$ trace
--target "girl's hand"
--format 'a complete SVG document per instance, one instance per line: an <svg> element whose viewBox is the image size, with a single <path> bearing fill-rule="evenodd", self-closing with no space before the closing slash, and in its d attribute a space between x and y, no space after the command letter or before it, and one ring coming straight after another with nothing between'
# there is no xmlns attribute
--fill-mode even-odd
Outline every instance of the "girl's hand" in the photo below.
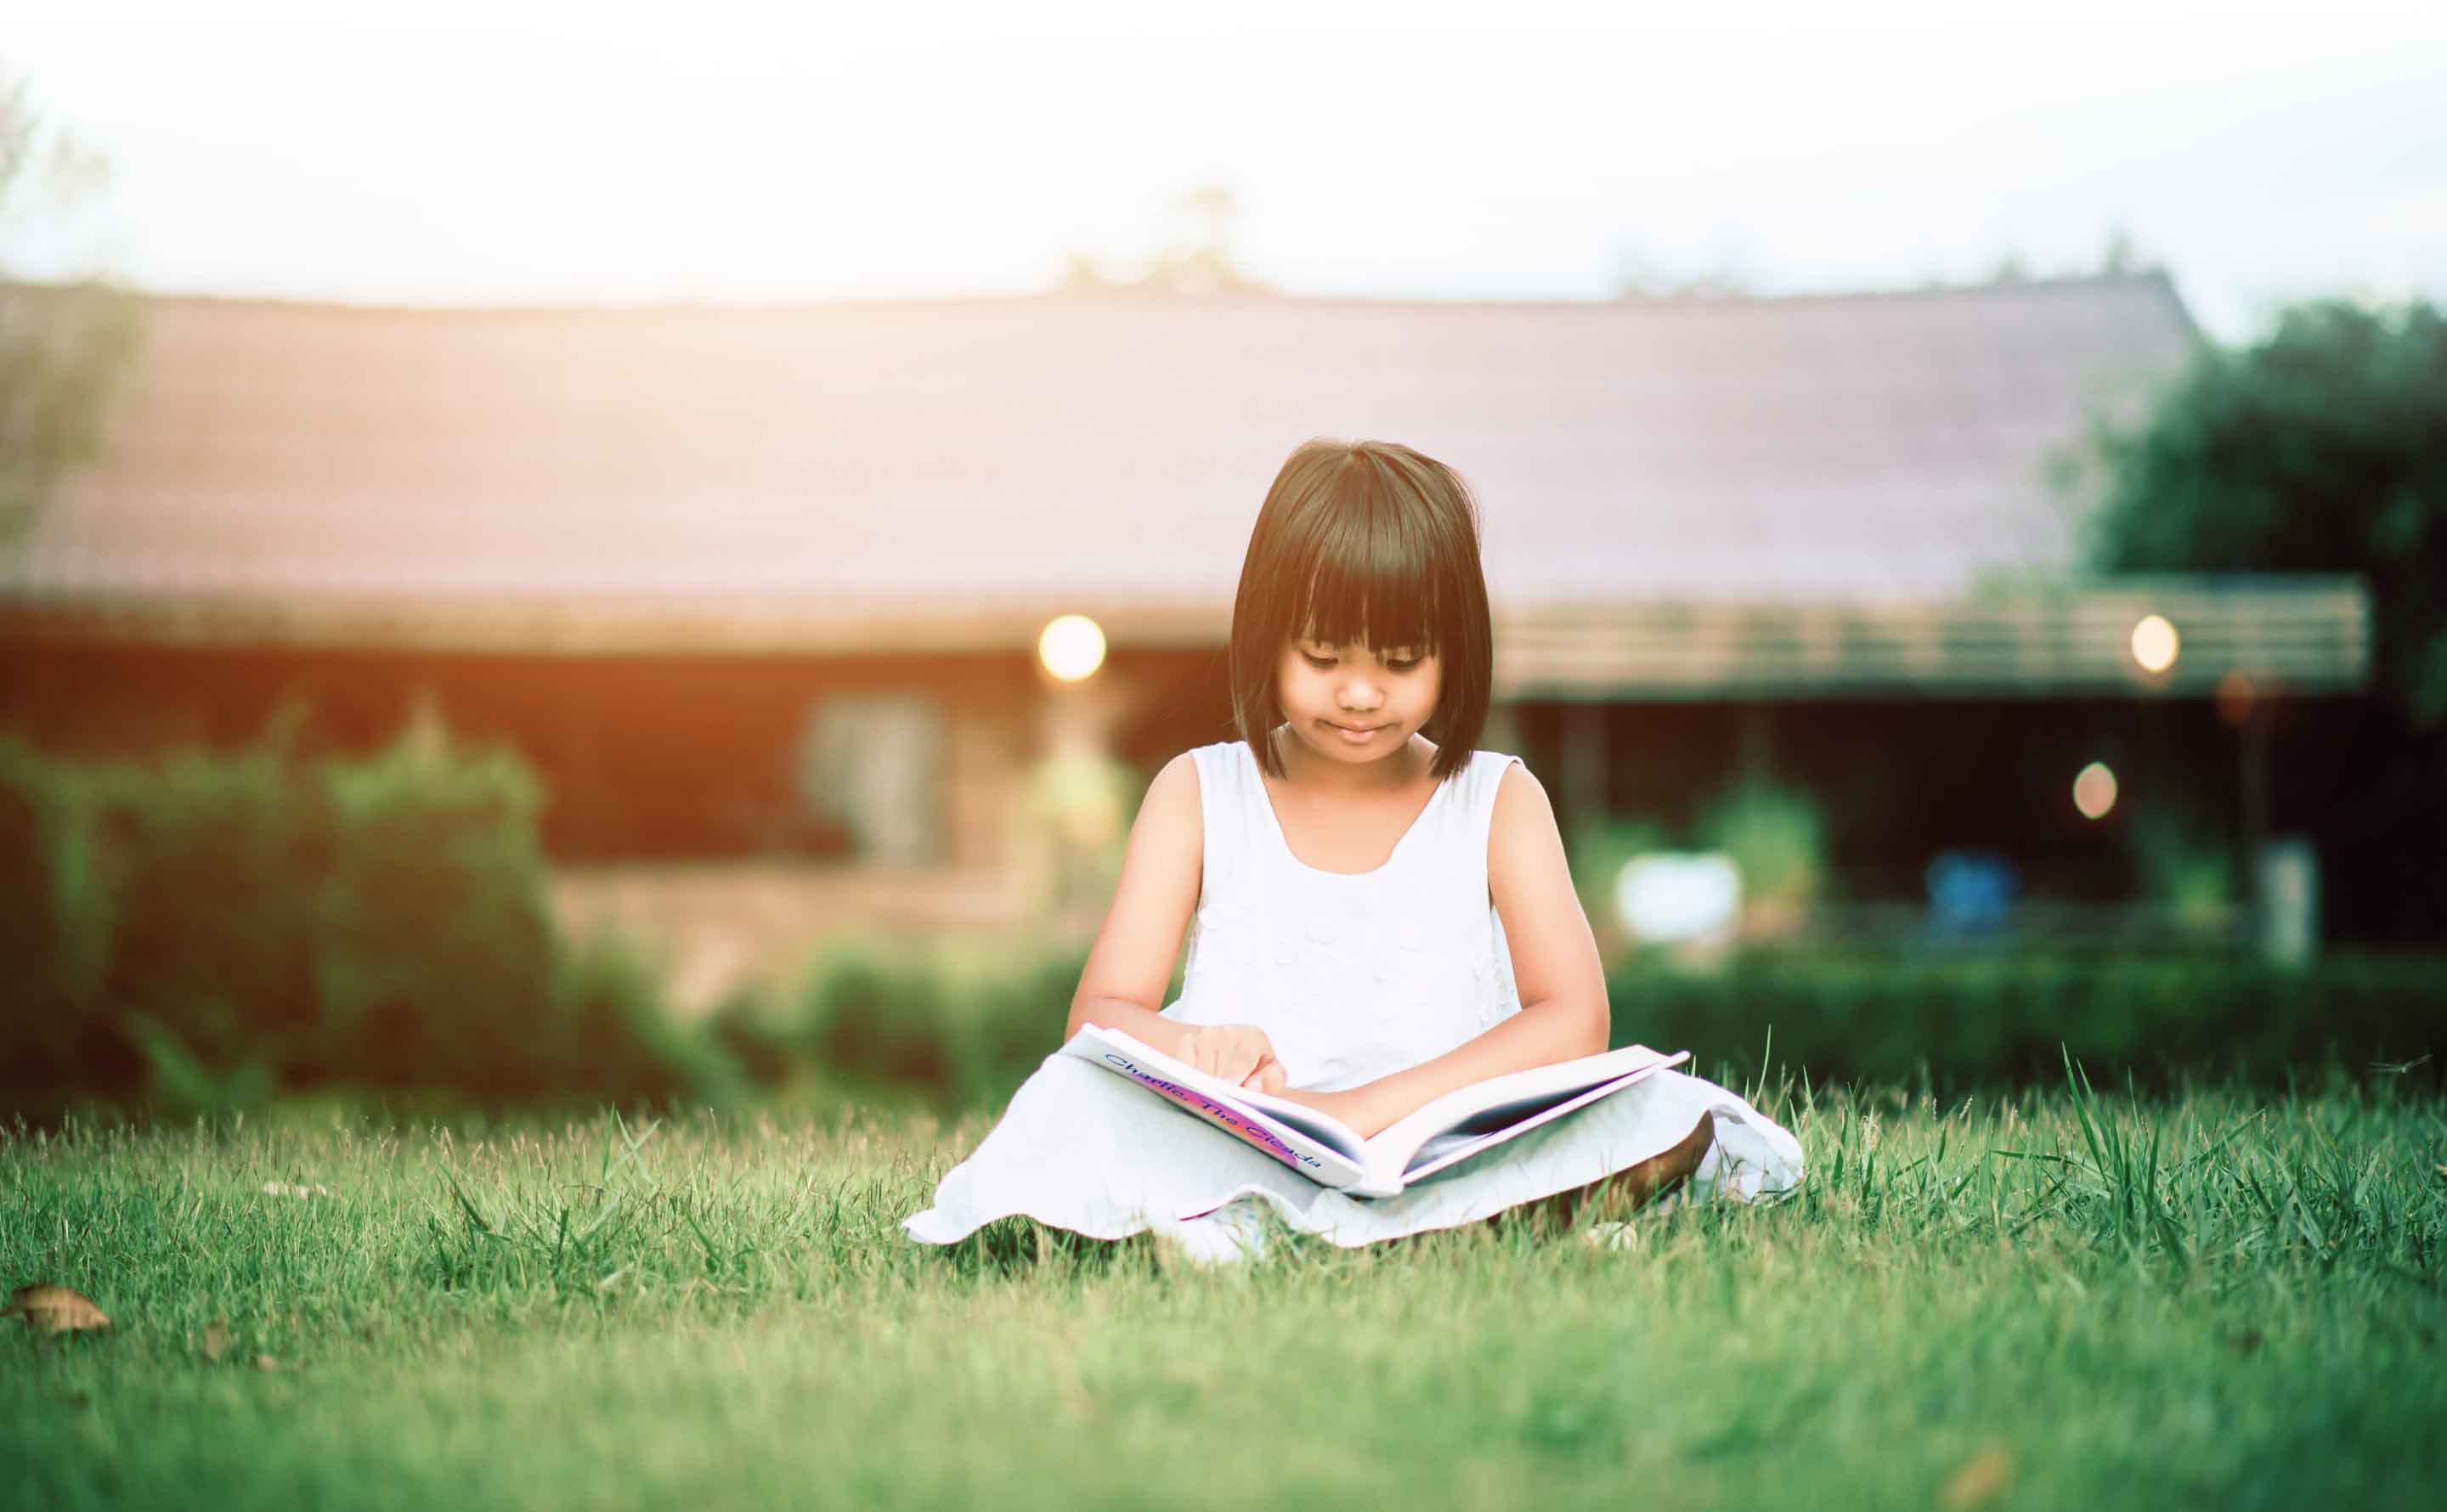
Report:
<svg viewBox="0 0 2447 1512"><path fill-rule="evenodd" d="M1233 1084L1271 1093L1280 1093L1286 1086L1285 1075L1264 1032L1249 1024L1196 1027L1183 1035L1176 1056L1200 1070Z"/></svg>
<svg viewBox="0 0 2447 1512"><path fill-rule="evenodd" d="M1374 1083L1339 1091L1289 1090L1280 1094L1287 1099L1333 1117L1365 1138L1371 1138L1398 1120L1398 1110L1387 1106L1385 1099L1374 1092Z"/></svg>

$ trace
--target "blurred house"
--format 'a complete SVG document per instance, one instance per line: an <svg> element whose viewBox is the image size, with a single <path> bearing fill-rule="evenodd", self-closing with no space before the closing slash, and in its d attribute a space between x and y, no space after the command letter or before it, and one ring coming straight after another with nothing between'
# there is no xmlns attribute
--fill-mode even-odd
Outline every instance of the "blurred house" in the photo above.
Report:
<svg viewBox="0 0 2447 1512"><path fill-rule="evenodd" d="M312 701L311 741L370 747L426 707L469 736L512 739L553 784L548 841L563 859L837 857L844 908L935 876L991 893L1030 768L1069 730L1140 768L1229 732L1222 652L1248 525L1282 456L1310 435L1396 438L1455 464L1479 490L1498 622L1499 746L1527 753L1571 821L1618 810L1680 823L1738 772L1768 773L1826 799L1853 894L1916 897L1932 855L1981 846L2106 895L2101 830L2064 797L2087 762L2123 766L2128 793L2180 780L2283 828L2289 796L2316 790L2320 709L2362 685L2366 605L2354 580L2096 582L2077 577L2077 509L2048 473L2095 413L2131 413L2200 339L2167 278L2153 274L1856 295L1502 305L1067 295L772 308L404 310L157 297L105 463L75 480L0 565L0 722L56 750L125 752L252 738L285 696ZM1035 667L1038 631L1058 614L1092 615L1112 650L1093 678L1059 687ZM2178 628L2181 654L2159 672L2135 661L2133 627L2153 613ZM2235 710L2280 694L2305 717L2247 740Z"/></svg>

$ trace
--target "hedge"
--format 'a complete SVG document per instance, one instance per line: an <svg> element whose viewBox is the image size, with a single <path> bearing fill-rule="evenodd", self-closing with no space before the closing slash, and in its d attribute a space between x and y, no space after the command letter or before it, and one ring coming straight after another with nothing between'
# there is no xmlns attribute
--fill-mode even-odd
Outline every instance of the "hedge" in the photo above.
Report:
<svg viewBox="0 0 2447 1512"><path fill-rule="evenodd" d="M2154 957L2019 954L1934 957L1754 957L1704 974L1635 960L1615 966L1607 978L1615 1042L1690 1049L1704 1072L1748 1083L1761 1074L1924 1086L1939 1092L2060 1081L2068 1051L2097 1080L2162 1088L2188 1075L2266 1086L2407 1064L2420 1086L2439 1087L2438 1050L2447 1049L2447 957L2333 954L2304 971L2271 969L2247 957L2202 954ZM915 1087L947 1106L991 1106L1006 1096L1056 1045L1085 956L1061 951L1007 960L998 973L956 956L870 942L836 948L813 963L787 1008L759 1024L760 1038L857 1078Z"/></svg>
<svg viewBox="0 0 2447 1512"><path fill-rule="evenodd" d="M1610 972L1608 987L1616 1040L1693 1049L1699 1064L1757 1069L1769 1060L1822 1080L1925 1083L1936 1089L2060 1080L2068 1051L2096 1078L2162 1087L2187 1075L2227 1078L2270 1087L2321 1075L2333 1064L2351 1070L2410 1064L2430 1086L2439 1085L2437 1051L2447 1049L2447 957L2332 954L2305 970L2281 970L2237 954L2139 956L2004 954L1921 958L1883 956L1747 959L1711 975L1631 963Z"/></svg>
<svg viewBox="0 0 2447 1512"><path fill-rule="evenodd" d="M682 1026L668 1010L653 966L616 936L571 942L552 927L538 824L544 790L515 754L410 738L370 757L293 760L283 727L235 756L185 753L156 765L72 765L0 742L0 1094L23 1107L31 1092L149 1097L171 1107L244 1104L276 1089L341 1085L456 1091L483 1101L570 1097L634 1103L715 1098L810 1061L840 1081L913 1089L946 1108L997 1103L1055 1046L1085 956L1079 950L837 942L783 992L741 994L709 1020ZM2227 955L2128 957L2020 953L1926 956L1747 955L1710 974L1633 959L1608 975L1616 1039L1694 1050L1703 1068L1953 1087L2055 1080L2068 1049L2096 1076L2157 1086L2192 1072L2271 1086L2334 1067L2406 1066L2435 1088L2447 1038L2447 956L2331 954L2298 972Z"/></svg>
<svg viewBox="0 0 2447 1512"><path fill-rule="evenodd" d="M676 1026L651 968L617 939L564 940L552 926L539 830L543 786L514 752L454 747L446 734L406 738L371 757L294 760L288 718L254 748L229 755L186 751L157 764L78 765L44 759L19 741L0 741L0 945L14 964L0 995L0 1087L153 1098L173 1106L249 1102L274 1088L342 1085L450 1089L484 1101L570 1094L638 1102L722 1095L741 1072L713 1028Z"/></svg>

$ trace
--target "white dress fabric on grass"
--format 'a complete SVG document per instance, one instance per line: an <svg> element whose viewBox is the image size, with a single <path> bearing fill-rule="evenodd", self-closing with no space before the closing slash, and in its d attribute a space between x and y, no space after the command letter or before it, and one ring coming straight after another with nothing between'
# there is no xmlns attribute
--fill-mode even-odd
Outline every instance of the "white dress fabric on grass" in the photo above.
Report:
<svg viewBox="0 0 2447 1512"><path fill-rule="evenodd" d="M1707 1114L1717 1136L1690 1186L1693 1198L1768 1199L1791 1191L1803 1174L1798 1142L1735 1092L1671 1069L1388 1198L1356 1199L1318 1185L1104 1069L1055 1054L1032 1074L976 1152L941 1179L933 1206L903 1220L906 1233L926 1243L954 1243L987 1222L1015 1214L1103 1239L1151 1229L1179 1238L1193 1255L1226 1257L1260 1229L1259 1204L1268 1204L1287 1224L1347 1247L1473 1221L1522 1202L1585 1185L1674 1146ZM1344 1089L1441 1055L1520 1010L1506 936L1489 899L1486 856L1493 803L1512 757L1484 750L1435 793L1380 868L1357 875L1318 871L1291 854L1249 747L1233 741L1193 750L1203 809L1204 868L1181 995L1163 1015L1188 1025L1254 1024L1267 1034L1293 1087ZM1637 1030L1637 1004L1616 1004L1616 1020Z"/></svg>

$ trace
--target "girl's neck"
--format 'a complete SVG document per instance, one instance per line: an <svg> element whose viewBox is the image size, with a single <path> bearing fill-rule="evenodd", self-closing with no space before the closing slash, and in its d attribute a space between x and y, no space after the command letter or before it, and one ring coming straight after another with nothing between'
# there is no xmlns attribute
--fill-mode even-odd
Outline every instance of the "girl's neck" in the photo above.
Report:
<svg viewBox="0 0 2447 1512"><path fill-rule="evenodd" d="M1401 748L1382 758L1365 763L1340 763L1316 754L1291 732L1288 726L1279 726L1268 734L1284 773L1284 782L1293 787L1357 796L1382 795L1409 786L1429 771L1436 752L1434 745L1415 733Z"/></svg>

